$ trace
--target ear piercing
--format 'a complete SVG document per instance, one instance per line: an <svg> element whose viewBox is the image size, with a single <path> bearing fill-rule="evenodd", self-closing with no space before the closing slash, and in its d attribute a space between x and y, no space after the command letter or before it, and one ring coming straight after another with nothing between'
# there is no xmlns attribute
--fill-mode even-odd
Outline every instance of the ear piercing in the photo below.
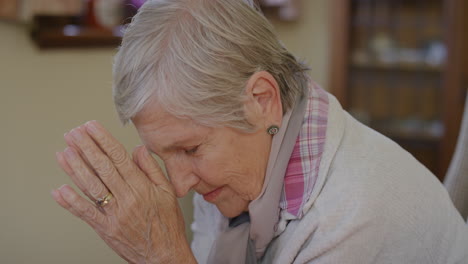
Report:
<svg viewBox="0 0 468 264"><path fill-rule="evenodd" d="M271 125L267 130L267 133L271 135L274 135L278 133L279 131L279 127L275 125Z"/></svg>

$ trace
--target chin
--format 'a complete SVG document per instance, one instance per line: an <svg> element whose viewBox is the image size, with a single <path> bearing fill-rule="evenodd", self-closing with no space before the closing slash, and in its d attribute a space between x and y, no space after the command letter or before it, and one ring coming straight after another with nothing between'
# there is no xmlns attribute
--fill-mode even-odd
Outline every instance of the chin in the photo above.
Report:
<svg viewBox="0 0 468 264"><path fill-rule="evenodd" d="M220 210L221 214L228 218L233 218L237 216L238 216L244 212L242 211L235 211L229 210L231 211L226 211Z"/></svg>
<svg viewBox="0 0 468 264"><path fill-rule="evenodd" d="M244 212L248 211L248 203L246 206L220 205L219 206L217 205L218 210L222 213L221 214L228 218L232 218L238 216Z"/></svg>

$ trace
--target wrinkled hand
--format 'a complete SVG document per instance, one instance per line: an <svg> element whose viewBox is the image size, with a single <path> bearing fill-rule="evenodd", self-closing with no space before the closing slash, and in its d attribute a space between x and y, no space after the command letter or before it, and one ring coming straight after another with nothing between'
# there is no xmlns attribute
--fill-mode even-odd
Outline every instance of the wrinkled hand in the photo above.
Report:
<svg viewBox="0 0 468 264"><path fill-rule="evenodd" d="M68 146L65 151L57 153L57 161L65 172L70 176L73 181L91 201L95 201L105 196L110 192L113 196L107 205L100 207L79 195L70 186L65 185L51 192L54 200L61 206L90 225L109 246L124 259L132 263L196 263L185 236L184 223L173 187L163 174L158 164L150 155L144 146L137 147L133 153L133 158L128 155L122 145L114 138L97 121L91 121L73 130L64 136Z"/></svg>

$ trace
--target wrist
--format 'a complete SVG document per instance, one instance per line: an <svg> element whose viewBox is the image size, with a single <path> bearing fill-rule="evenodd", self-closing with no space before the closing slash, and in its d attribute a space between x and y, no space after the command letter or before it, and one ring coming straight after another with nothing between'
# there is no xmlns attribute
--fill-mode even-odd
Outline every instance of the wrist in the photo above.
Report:
<svg viewBox="0 0 468 264"><path fill-rule="evenodd" d="M197 264L197 262L193 253L187 241L184 241L183 245L183 247L181 243L181 248L178 249L176 255L176 257L174 257L174 261L170 262L175 264L179 263L196 264Z"/></svg>
<svg viewBox="0 0 468 264"><path fill-rule="evenodd" d="M196 264L198 263L187 241L184 241L176 244L177 246L171 253L167 252L164 254L158 254L156 249L154 254L148 255L143 263L148 264L160 264L158 263L177 264L183 263L186 264Z"/></svg>

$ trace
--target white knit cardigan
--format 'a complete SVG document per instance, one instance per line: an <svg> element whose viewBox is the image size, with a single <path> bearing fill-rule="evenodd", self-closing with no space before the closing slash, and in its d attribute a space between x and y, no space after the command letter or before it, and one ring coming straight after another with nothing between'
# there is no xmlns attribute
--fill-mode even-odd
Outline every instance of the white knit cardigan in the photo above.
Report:
<svg viewBox="0 0 468 264"><path fill-rule="evenodd" d="M273 263L284 264L288 263L353 264L379 263L438 264L468 264L468 227L452 203L445 189L433 174L402 148L384 136L361 124L344 111L336 99L329 94L328 124L325 147L320 166L320 172L312 193L303 211L304 215L301 219L290 221L285 229L270 245L260 263ZM194 234L192 249L199 263L204 263L217 233L217 227L221 216L214 206L205 202L199 195L194 198L195 212L195 219L192 227Z"/></svg>

